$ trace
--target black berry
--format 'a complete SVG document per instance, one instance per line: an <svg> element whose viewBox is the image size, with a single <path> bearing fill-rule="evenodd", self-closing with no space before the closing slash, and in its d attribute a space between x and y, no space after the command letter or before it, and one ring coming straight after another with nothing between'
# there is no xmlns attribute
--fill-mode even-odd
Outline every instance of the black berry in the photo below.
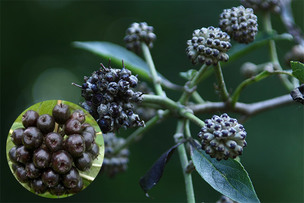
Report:
<svg viewBox="0 0 304 203"><path fill-rule="evenodd" d="M67 191L70 193L77 193L81 191L83 187L83 181L81 177L80 177L76 187L72 188Z"/></svg>
<svg viewBox="0 0 304 203"><path fill-rule="evenodd" d="M37 127L42 131L40 132L47 133L52 132L54 129L55 125L55 121L53 117L47 114L44 114L40 116L39 117L37 121Z"/></svg>
<svg viewBox="0 0 304 203"><path fill-rule="evenodd" d="M15 129L12 134L11 137L12 142L17 146L23 145L22 144L22 140L24 129L22 128L17 128L19 129Z"/></svg>
<svg viewBox="0 0 304 203"><path fill-rule="evenodd" d="M37 118L38 120L39 115L36 111L30 110L28 110L22 117L22 123L25 128L32 126L36 126Z"/></svg>
<svg viewBox="0 0 304 203"><path fill-rule="evenodd" d="M49 166L51 157L50 156L49 152L45 150L40 148L41 149L38 149L34 152L33 157L33 161L36 167L39 168L47 168Z"/></svg>
<svg viewBox="0 0 304 203"><path fill-rule="evenodd" d="M81 110L77 110L73 112L70 118L71 119L75 119L79 121L80 123L84 123L85 121L85 115L83 111Z"/></svg>
<svg viewBox="0 0 304 203"><path fill-rule="evenodd" d="M83 129L84 127L83 132L87 132L93 134L95 138L96 134L96 132L94 128L95 127L93 127L90 125L86 123L86 124L83 125Z"/></svg>
<svg viewBox="0 0 304 203"><path fill-rule="evenodd" d="M85 152L82 156L78 158L74 161L77 168L82 171L86 171L86 170L90 169L90 168L92 164L92 158L90 153Z"/></svg>
<svg viewBox="0 0 304 203"><path fill-rule="evenodd" d="M16 157L18 162L25 164L31 159L31 153L23 146L21 146L17 148L16 151Z"/></svg>
<svg viewBox="0 0 304 203"><path fill-rule="evenodd" d="M68 172L72 167L72 158L70 154L63 150L60 150L54 153L53 152L52 161L52 167L54 170L56 172L60 174L64 174Z"/></svg>
<svg viewBox="0 0 304 203"><path fill-rule="evenodd" d="M56 187L54 186L58 185L60 176L51 169L46 170L48 171L43 172L42 176L42 180L44 184L48 187Z"/></svg>
<svg viewBox="0 0 304 203"><path fill-rule="evenodd" d="M36 192L35 193L41 194L45 192L46 192L47 188L46 185L44 185L41 179L36 179L32 181L31 184L32 189Z"/></svg>
<svg viewBox="0 0 304 203"><path fill-rule="evenodd" d="M52 152L58 151L58 150L62 149L63 145L63 138L60 134L53 132L49 133L48 133L45 138L45 143L48 149Z"/></svg>
<svg viewBox="0 0 304 203"><path fill-rule="evenodd" d="M43 135L39 129L35 127L29 127L24 131L23 136L22 142L24 146L28 149L35 149L39 147L42 144L43 140Z"/></svg>
<svg viewBox="0 0 304 203"><path fill-rule="evenodd" d="M61 104L56 105L53 109L53 110L52 114L55 120L58 124L63 124L69 119L70 115L70 111L69 106L61 103Z"/></svg>
<svg viewBox="0 0 304 203"><path fill-rule="evenodd" d="M26 171L24 167L21 166L17 168L15 172L17 178L20 182L24 183L28 182L28 178L26 174Z"/></svg>
<svg viewBox="0 0 304 203"><path fill-rule="evenodd" d="M86 132L86 131L82 133L83 138L84 138L86 150L89 151L91 149L95 139L94 138L94 134L92 134L88 132Z"/></svg>
<svg viewBox="0 0 304 203"><path fill-rule="evenodd" d="M89 150L90 155L91 153L92 159L96 159L98 157L99 153L99 146L94 142L92 145L92 147L90 151Z"/></svg>
<svg viewBox="0 0 304 203"><path fill-rule="evenodd" d="M35 166L33 163L27 163L25 167L27 177L33 179L37 178L41 175L41 171L37 168Z"/></svg>
<svg viewBox="0 0 304 203"><path fill-rule="evenodd" d="M16 154L17 146L15 146L11 148L9 152L9 158L13 163L17 163L17 158Z"/></svg>
<svg viewBox="0 0 304 203"><path fill-rule="evenodd" d="M65 126L65 132L67 135L76 134L80 134L82 130L82 126L80 122L78 120L74 119L69 119L71 120L68 120Z"/></svg>
<svg viewBox="0 0 304 203"><path fill-rule="evenodd" d="M77 169L73 168L67 173L68 174L63 175L63 183L65 187L70 188L75 188L77 186L80 179L80 177Z"/></svg>
<svg viewBox="0 0 304 203"><path fill-rule="evenodd" d="M64 194L65 194L66 190L64 186L60 183L54 187L50 188L50 193L54 195L60 196Z"/></svg>
<svg viewBox="0 0 304 203"><path fill-rule="evenodd" d="M84 139L81 135L77 134L69 135L65 142L65 147L68 152L74 157L78 157L82 155L86 148L85 140Z"/></svg>

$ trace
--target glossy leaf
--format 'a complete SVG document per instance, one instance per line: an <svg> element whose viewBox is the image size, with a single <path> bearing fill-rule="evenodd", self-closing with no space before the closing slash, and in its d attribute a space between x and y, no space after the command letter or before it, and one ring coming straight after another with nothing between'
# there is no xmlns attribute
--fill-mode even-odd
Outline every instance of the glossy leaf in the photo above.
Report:
<svg viewBox="0 0 304 203"><path fill-rule="evenodd" d="M72 45L77 48L83 49L93 53L107 60L111 59L111 64L115 64L117 67L121 67L123 59L126 68L132 71L133 74L137 74L141 79L152 82L150 75L150 71L148 66L146 62L141 58L132 52L123 47L109 42L97 41L85 41L87 42L74 41ZM161 82L164 87L170 86L172 88L179 89L183 88L172 83L159 73L158 74L161 78Z"/></svg>
<svg viewBox="0 0 304 203"><path fill-rule="evenodd" d="M246 171L242 165L238 161L231 159L218 161L205 153L202 149L198 149L194 146L192 149L192 159L195 167L200 176L209 184L216 190L226 196L235 201L240 202L260 202L256 194L251 181Z"/></svg>
<svg viewBox="0 0 304 203"><path fill-rule="evenodd" d="M148 195L148 191L158 183L162 176L166 165L170 159L172 155L175 150L180 144L176 144L163 154L162 155L153 165L145 175L140 179L139 184L146 194L147 197Z"/></svg>
<svg viewBox="0 0 304 203"><path fill-rule="evenodd" d="M296 61L291 61L290 64L291 62L292 73L297 79L303 83L304 83L304 64L300 62Z"/></svg>

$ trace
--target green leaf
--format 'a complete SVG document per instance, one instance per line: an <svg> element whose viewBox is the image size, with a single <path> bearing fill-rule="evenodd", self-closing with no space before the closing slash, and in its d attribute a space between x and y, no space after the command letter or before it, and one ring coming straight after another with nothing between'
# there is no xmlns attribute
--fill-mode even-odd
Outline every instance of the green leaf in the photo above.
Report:
<svg viewBox="0 0 304 203"><path fill-rule="evenodd" d="M93 162L93 164L90 170L80 173L83 179L84 187L85 188L93 181L100 171L104 156L104 143L102 134L99 127L97 123L94 119L89 113L85 113L86 118L85 123L88 123L95 128L96 134L96 142L99 146L99 154L97 158ZM9 166L12 173L15 177L15 175L12 169L12 163L9 158L8 153L10 149L14 146L14 144L11 139L11 135L14 130L18 128L23 128L23 125L21 121L23 115L26 111L31 110L35 110L40 115L44 114L48 114L52 115L52 111L54 107L59 101L60 100L48 100L36 104L28 108L20 114L13 124L9 132L6 143L6 154ZM70 106L71 113L72 112L80 109L86 112L83 108L73 103L65 101L60 101L61 102ZM48 192L43 194L39 194L39 196L50 198L59 198L68 197L74 194L67 194L60 196L53 195ZM26 183L22 183L18 181L24 187L31 192L35 193Z"/></svg>
<svg viewBox="0 0 304 203"><path fill-rule="evenodd" d="M109 42L97 41L88 41L84 42L76 41L72 43L74 47L89 51L107 60L111 59L111 65L115 64L117 67L121 67L122 61L123 60L126 67L134 73L132 74L137 74L141 79L152 82L150 75L150 71L148 66L146 62L138 56L125 48L115 44ZM182 88L172 83L159 73L158 74L161 78L161 82L164 87L169 87L167 86L178 88Z"/></svg>
<svg viewBox="0 0 304 203"><path fill-rule="evenodd" d="M192 158L195 168L202 178L216 190L226 196L235 201L240 202L260 202L256 194L251 181L246 171L243 167L238 161L231 159L218 161L208 155L201 149L197 149L193 146Z"/></svg>
<svg viewBox="0 0 304 203"><path fill-rule="evenodd" d="M304 64L300 62L296 61L291 61L290 64L291 62L291 67L293 72L292 73L294 76L295 77L301 82L304 83Z"/></svg>
<svg viewBox="0 0 304 203"><path fill-rule="evenodd" d="M191 69L186 72L180 72L180 76L185 79L187 80L191 80L197 73L197 70L193 69Z"/></svg>

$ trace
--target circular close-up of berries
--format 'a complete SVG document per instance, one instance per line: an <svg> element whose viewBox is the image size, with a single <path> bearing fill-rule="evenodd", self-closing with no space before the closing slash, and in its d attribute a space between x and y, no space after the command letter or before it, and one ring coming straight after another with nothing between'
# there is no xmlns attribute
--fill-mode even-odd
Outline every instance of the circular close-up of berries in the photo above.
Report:
<svg viewBox="0 0 304 203"><path fill-rule="evenodd" d="M93 117L86 111L78 105L66 101L58 100L48 100L36 104L30 107L20 114L13 124L8 135L6 148L8 164L13 174L19 182L28 190L40 196L48 198L62 198L67 197L82 191L93 181L100 171L104 157L104 143L101 131Z"/></svg>

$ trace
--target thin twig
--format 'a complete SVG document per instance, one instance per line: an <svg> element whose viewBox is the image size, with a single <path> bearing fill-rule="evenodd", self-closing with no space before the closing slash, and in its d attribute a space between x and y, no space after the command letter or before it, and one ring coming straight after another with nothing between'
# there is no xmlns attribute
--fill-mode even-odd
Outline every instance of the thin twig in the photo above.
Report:
<svg viewBox="0 0 304 203"><path fill-rule="evenodd" d="M221 96L223 100L223 101L227 101L229 98L229 94L227 90L221 68L220 63L218 63L217 66L214 66L215 73L218 81L218 84Z"/></svg>

